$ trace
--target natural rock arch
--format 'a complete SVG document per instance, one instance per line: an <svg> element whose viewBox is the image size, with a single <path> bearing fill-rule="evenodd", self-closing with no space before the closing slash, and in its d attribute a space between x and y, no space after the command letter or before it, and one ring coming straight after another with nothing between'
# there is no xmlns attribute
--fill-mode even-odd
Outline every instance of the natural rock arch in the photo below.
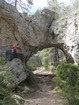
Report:
<svg viewBox="0 0 79 105"><path fill-rule="evenodd" d="M75 14L75 13L59 21L57 20L56 19L57 14L56 13L49 10L44 10L38 14L33 15L35 16L29 16L31 17L26 16L26 18L22 17L24 16L18 12L12 5L8 4L3 0L0 0L0 55L4 53L5 53L6 50L9 49L9 46L14 43L19 43L20 46L23 53L26 57L26 61L28 60L30 56L31 56L38 51L43 49L44 48L52 47L56 47L60 49L64 52L65 56L66 56L67 62L72 63L78 63L79 61L78 52L79 54L78 47L78 22L79 18L78 14Z"/></svg>

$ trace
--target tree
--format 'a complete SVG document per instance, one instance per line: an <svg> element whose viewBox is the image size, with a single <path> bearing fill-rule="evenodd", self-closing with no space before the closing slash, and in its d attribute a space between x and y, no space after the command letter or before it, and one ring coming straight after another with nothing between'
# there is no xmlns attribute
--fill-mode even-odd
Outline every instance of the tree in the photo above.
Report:
<svg viewBox="0 0 79 105"><path fill-rule="evenodd" d="M54 66L57 66L57 64L59 61L59 49L55 47L54 50Z"/></svg>
<svg viewBox="0 0 79 105"><path fill-rule="evenodd" d="M57 11L58 3L58 1L56 0L48 0L48 4L50 9L54 11Z"/></svg>
<svg viewBox="0 0 79 105"><path fill-rule="evenodd" d="M73 4L73 8L74 6L77 10L79 7L79 0L74 0Z"/></svg>
<svg viewBox="0 0 79 105"><path fill-rule="evenodd" d="M17 4L18 0L15 0L15 8L17 8Z"/></svg>

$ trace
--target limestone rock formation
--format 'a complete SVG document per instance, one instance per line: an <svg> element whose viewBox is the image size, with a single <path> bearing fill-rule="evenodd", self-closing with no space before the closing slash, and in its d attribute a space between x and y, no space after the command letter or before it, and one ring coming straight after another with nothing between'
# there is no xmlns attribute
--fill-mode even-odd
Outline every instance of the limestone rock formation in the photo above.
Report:
<svg viewBox="0 0 79 105"><path fill-rule="evenodd" d="M54 11L53 14L51 11L45 10L45 12L43 11L38 14L34 16L25 18L20 14L18 12L14 7L8 4L3 0L0 0L0 21L1 19L0 24L0 47L1 51L0 51L1 53L0 54L4 54L1 52L5 52L5 50L9 48L11 44L15 43L19 43L21 48L23 52L26 56L31 56L35 51L39 50L41 45L43 45L47 43L47 36L49 36L49 31L48 33L52 20L54 20L55 15Z"/></svg>
<svg viewBox="0 0 79 105"><path fill-rule="evenodd" d="M60 20L57 20L57 18L55 18L57 14L56 13L46 9L42 11L38 14L34 14L36 15L30 17L26 16L26 18L15 9L12 5L8 4L3 0L0 0L0 55L6 52L5 51L5 50L9 49L10 45L14 43L18 43L20 46L23 53L26 57L26 61L28 60L30 56L31 56L38 51L44 49L42 48L56 47L62 50L63 51L65 56L66 56L67 62L72 63L78 63L79 61L79 46L78 41L79 37L79 16L77 13L73 13L64 18Z"/></svg>
<svg viewBox="0 0 79 105"><path fill-rule="evenodd" d="M5 71L6 69L8 73L9 70L12 74L11 80L10 84L7 85L11 88L15 87L20 83L27 78L28 73L25 72L27 71L23 68L25 68L21 61L21 60L14 58L16 59L14 59L6 64L4 67Z"/></svg>
<svg viewBox="0 0 79 105"><path fill-rule="evenodd" d="M73 13L69 15L68 16L63 18L63 19L55 21L56 22L52 23L51 28L52 31L54 31L54 34L57 35L57 42L62 43L64 43L63 49L65 49L65 54L66 52L66 51L71 55L74 60L75 63L79 63L79 14L77 13Z"/></svg>
<svg viewBox="0 0 79 105"><path fill-rule="evenodd" d="M53 15L51 11L50 10L48 15L47 12L49 11L41 12L38 14L34 16L25 18L15 9L16 8L9 4L7 4L4 0L0 0L0 12L1 10L0 15L0 50L1 48L3 52L5 52L4 50L9 48L11 45L11 44L15 43L19 43L22 51L26 56L28 56L32 55L33 51L34 53L40 45L44 45L46 37L45 33L46 34L48 35L47 29L48 31L49 29L49 28L51 24L51 23L54 18L55 13L53 11ZM1 53L2 55L2 52Z"/></svg>

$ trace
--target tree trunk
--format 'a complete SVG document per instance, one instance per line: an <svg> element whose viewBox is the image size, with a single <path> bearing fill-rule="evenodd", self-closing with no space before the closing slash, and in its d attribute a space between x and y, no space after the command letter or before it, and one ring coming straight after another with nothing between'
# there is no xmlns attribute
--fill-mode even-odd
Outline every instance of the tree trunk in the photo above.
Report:
<svg viewBox="0 0 79 105"><path fill-rule="evenodd" d="M17 4L18 0L15 0L15 8L17 8Z"/></svg>
<svg viewBox="0 0 79 105"><path fill-rule="evenodd" d="M55 47L54 50L54 65L56 66L59 61L59 57L58 48ZM53 52L52 51L52 53L53 53Z"/></svg>

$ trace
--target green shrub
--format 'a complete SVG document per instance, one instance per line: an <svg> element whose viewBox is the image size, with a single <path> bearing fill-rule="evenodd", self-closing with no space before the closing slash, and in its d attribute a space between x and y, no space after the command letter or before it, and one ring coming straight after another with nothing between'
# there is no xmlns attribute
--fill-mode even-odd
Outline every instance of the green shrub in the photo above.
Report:
<svg viewBox="0 0 79 105"><path fill-rule="evenodd" d="M55 79L57 83L57 85L61 88L63 93L64 93L64 96L68 99L69 105L79 105L79 67L75 65L66 63L62 63L58 65L56 69L56 74L57 72Z"/></svg>
<svg viewBox="0 0 79 105"><path fill-rule="evenodd" d="M4 65L6 62L5 58L1 56L0 57L0 65Z"/></svg>
<svg viewBox="0 0 79 105"><path fill-rule="evenodd" d="M3 68L1 69L0 70L0 86L2 86L9 87L9 86L12 81L12 76L13 76L11 72L11 71L4 70L4 68Z"/></svg>
<svg viewBox="0 0 79 105"><path fill-rule="evenodd" d="M28 69L32 71L36 70L36 66L37 68L36 64L32 63L33 62L29 63L29 61L26 66L27 66Z"/></svg>
<svg viewBox="0 0 79 105"><path fill-rule="evenodd" d="M0 100L0 105L16 105L16 103L14 99L10 96L7 96L6 98L5 96L3 100Z"/></svg>
<svg viewBox="0 0 79 105"><path fill-rule="evenodd" d="M2 102L2 105L16 105L16 103L14 99L9 96L7 97L5 97Z"/></svg>
<svg viewBox="0 0 79 105"><path fill-rule="evenodd" d="M48 62L49 57L47 56L49 56L49 52L48 49L45 49L41 51L40 54L42 65L43 67L44 65L45 70L48 70L49 68L49 60Z"/></svg>
<svg viewBox="0 0 79 105"><path fill-rule="evenodd" d="M49 65L47 57L43 57L45 58L42 58L42 65L44 66L45 70L48 70L49 69Z"/></svg>
<svg viewBox="0 0 79 105"><path fill-rule="evenodd" d="M14 103L16 103L14 99L10 96L12 96L12 90L10 88L3 86L5 85L0 85L0 105L17 105Z"/></svg>
<svg viewBox="0 0 79 105"><path fill-rule="evenodd" d="M11 97L12 91L9 86L10 86L10 84L12 80L12 74L9 70L5 70L4 67L4 65L0 65L0 105L17 105L13 103L15 103L15 99L14 101Z"/></svg>
<svg viewBox="0 0 79 105"><path fill-rule="evenodd" d="M27 63L28 69L30 69L32 71L38 69L36 68L41 66L41 61L39 56L34 56L36 55L33 56L29 59Z"/></svg>

